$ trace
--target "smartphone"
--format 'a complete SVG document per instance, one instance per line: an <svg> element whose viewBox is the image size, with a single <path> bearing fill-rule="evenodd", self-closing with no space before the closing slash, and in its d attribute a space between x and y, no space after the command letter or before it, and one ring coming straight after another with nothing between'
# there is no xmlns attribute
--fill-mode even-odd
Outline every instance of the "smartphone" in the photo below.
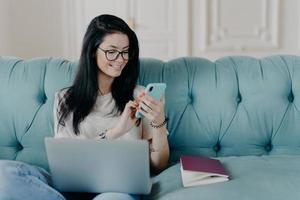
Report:
<svg viewBox="0 0 300 200"><path fill-rule="evenodd" d="M164 83L152 83L148 84L145 90L145 93L157 100L160 100L164 93L166 88L166 84ZM140 112L136 112L135 115L136 118L142 118L144 117Z"/></svg>

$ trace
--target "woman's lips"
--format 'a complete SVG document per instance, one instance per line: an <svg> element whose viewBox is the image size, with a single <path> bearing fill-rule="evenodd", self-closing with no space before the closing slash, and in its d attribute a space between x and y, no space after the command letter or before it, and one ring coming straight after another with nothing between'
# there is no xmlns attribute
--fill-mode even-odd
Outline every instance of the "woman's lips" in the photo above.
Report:
<svg viewBox="0 0 300 200"><path fill-rule="evenodd" d="M121 66L115 65L108 65L111 67L115 69L121 69Z"/></svg>

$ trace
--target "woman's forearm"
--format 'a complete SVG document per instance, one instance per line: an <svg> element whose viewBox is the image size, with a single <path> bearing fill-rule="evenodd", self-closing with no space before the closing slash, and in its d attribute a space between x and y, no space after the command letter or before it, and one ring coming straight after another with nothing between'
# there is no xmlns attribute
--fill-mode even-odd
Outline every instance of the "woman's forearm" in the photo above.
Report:
<svg viewBox="0 0 300 200"><path fill-rule="evenodd" d="M164 169L167 165L169 158L169 147L167 137L167 131L165 127L165 126L158 129L153 130L153 134L151 147L150 148L151 152L150 156L151 160L151 164L154 169L158 171L160 171Z"/></svg>

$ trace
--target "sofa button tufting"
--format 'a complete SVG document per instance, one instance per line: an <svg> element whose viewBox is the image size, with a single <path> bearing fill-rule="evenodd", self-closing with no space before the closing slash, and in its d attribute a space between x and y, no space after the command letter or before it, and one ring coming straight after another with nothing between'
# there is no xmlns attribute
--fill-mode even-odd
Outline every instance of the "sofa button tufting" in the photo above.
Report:
<svg viewBox="0 0 300 200"><path fill-rule="evenodd" d="M20 144L22 143L18 143L16 146L17 151L22 151L24 147Z"/></svg>
<svg viewBox="0 0 300 200"><path fill-rule="evenodd" d="M289 102L291 102L291 104L294 100L294 95L292 91L291 92L288 97Z"/></svg>
<svg viewBox="0 0 300 200"><path fill-rule="evenodd" d="M219 142L217 142L215 146L213 148L215 152L219 152L221 147Z"/></svg>
<svg viewBox="0 0 300 200"><path fill-rule="evenodd" d="M238 104L241 103L242 99L242 98L240 93L238 93L236 100Z"/></svg>
<svg viewBox="0 0 300 200"><path fill-rule="evenodd" d="M265 150L268 152L270 152L272 149L272 145L273 144L269 143L265 146Z"/></svg>
<svg viewBox="0 0 300 200"><path fill-rule="evenodd" d="M189 96L188 100L188 104L192 104L193 101L192 96Z"/></svg>
<svg viewBox="0 0 300 200"><path fill-rule="evenodd" d="M42 100L42 104L45 104L47 100L47 97L45 95Z"/></svg>

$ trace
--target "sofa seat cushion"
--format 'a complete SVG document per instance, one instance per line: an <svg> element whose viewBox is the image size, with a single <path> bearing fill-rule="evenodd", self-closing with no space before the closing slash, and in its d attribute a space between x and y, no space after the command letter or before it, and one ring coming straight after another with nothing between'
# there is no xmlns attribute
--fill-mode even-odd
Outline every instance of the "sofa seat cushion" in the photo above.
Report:
<svg viewBox="0 0 300 200"><path fill-rule="evenodd" d="M154 178L153 188L151 194L145 198L147 199L176 200L195 200L203 199L208 200L225 200L229 199L250 200L261 200L270 199L274 200L291 199L300 199L300 156L244 156L240 157L228 157L218 158L225 166L230 173L232 179L230 181L208 185L185 188L182 186L180 170L180 164L177 164L169 168Z"/></svg>

